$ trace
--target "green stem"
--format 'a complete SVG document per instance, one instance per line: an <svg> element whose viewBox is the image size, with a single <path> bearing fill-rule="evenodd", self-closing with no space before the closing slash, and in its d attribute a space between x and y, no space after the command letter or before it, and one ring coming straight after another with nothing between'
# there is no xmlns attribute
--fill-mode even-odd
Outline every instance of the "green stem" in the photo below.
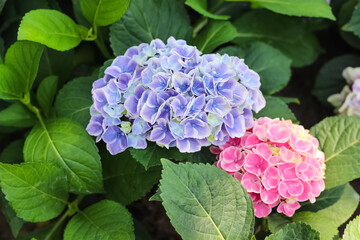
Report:
<svg viewBox="0 0 360 240"><path fill-rule="evenodd" d="M30 94L29 92L25 94L24 98L20 100L28 109L36 115L41 125L46 129L44 121L38 108L32 105L30 99Z"/></svg>
<svg viewBox="0 0 360 240"><path fill-rule="evenodd" d="M95 31L97 38L96 37L95 42L101 52L106 59L110 59L112 57L111 53L110 53L105 45L102 34L100 33L102 32L98 33L97 28L98 27L94 26L96 30Z"/></svg>
<svg viewBox="0 0 360 240"><path fill-rule="evenodd" d="M203 16L203 17L200 18L195 24L193 28L193 37L194 39L197 35L199 31L200 32L203 27L207 24L208 20L208 18Z"/></svg>
<svg viewBox="0 0 360 240"><path fill-rule="evenodd" d="M70 209L66 211L56 223L52 228L49 233L48 233L44 239L45 240L50 240L52 235L55 233L55 232L61 225L66 219L68 217L70 210Z"/></svg>

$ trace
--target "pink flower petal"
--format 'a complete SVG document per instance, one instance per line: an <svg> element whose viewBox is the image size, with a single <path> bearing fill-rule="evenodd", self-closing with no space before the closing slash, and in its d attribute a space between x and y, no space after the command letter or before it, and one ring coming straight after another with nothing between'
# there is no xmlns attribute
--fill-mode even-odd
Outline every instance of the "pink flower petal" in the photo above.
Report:
<svg viewBox="0 0 360 240"><path fill-rule="evenodd" d="M288 141L290 136L290 129L285 126L282 124L272 124L267 130L266 136L269 140L273 142L284 143Z"/></svg>
<svg viewBox="0 0 360 240"><path fill-rule="evenodd" d="M253 154L248 154L245 158L244 168L249 172L258 176L259 176L266 171L265 170L269 167L269 163L259 155L252 153Z"/></svg>
<svg viewBox="0 0 360 240"><path fill-rule="evenodd" d="M260 193L261 186L261 182L259 178L255 175L248 172L246 172L243 176L241 182L241 183L248 192L251 192Z"/></svg>
<svg viewBox="0 0 360 240"><path fill-rule="evenodd" d="M314 179L318 179L319 174L318 173L317 169L313 166L305 162L301 162L295 167L297 177L304 181L310 181Z"/></svg>
<svg viewBox="0 0 360 240"><path fill-rule="evenodd" d="M309 199L312 189L310 184L306 182L302 182L304 189L302 194L298 196L295 197L297 201L302 201L300 202L307 201Z"/></svg>
<svg viewBox="0 0 360 240"><path fill-rule="evenodd" d="M218 166L228 172L236 172L240 170L243 165L244 161L244 158L240 148L234 147L229 147L225 149L220 153L219 158Z"/></svg>
<svg viewBox="0 0 360 240"><path fill-rule="evenodd" d="M298 208L300 208L300 204L297 202L292 203L288 203L285 201L284 201L280 203L277 209L277 210L279 213L283 213L287 216L289 217L293 216L293 215Z"/></svg>
<svg viewBox="0 0 360 240"><path fill-rule="evenodd" d="M292 163L294 162L290 163L283 163L278 165L279 174L281 179L284 180L294 180L298 179L295 168L296 168L296 163Z"/></svg>
<svg viewBox="0 0 360 240"><path fill-rule="evenodd" d="M272 150L267 146L269 145L265 143L261 143L256 146L256 149L253 149L254 152L262 156L265 160L269 160L269 159L272 155L273 154Z"/></svg>
<svg viewBox="0 0 360 240"><path fill-rule="evenodd" d="M260 196L262 201L267 204L273 204L279 200L280 196L277 189L276 188L268 190L264 189L266 188L261 188L260 192Z"/></svg>
<svg viewBox="0 0 360 240"><path fill-rule="evenodd" d="M298 196L302 194L304 190L304 187L301 181L299 180L288 180L284 181L281 181L278 188L279 193L282 197L287 198Z"/></svg>
<svg viewBox="0 0 360 240"><path fill-rule="evenodd" d="M267 216L271 213L272 209L269 205L264 203L265 202L259 201L253 203L254 209L254 213L257 218L262 218Z"/></svg>
<svg viewBox="0 0 360 240"><path fill-rule="evenodd" d="M276 188L278 185L280 181L280 178L278 173L278 169L275 167L269 167L264 173L264 175L262 179L262 182L265 188L269 190L269 189Z"/></svg>
<svg viewBox="0 0 360 240"><path fill-rule="evenodd" d="M282 146L280 150L280 157L282 161L287 162L292 162L295 157L295 153L289 149L283 146Z"/></svg>
<svg viewBox="0 0 360 240"><path fill-rule="evenodd" d="M295 151L304 152L311 152L313 146L311 142L304 140L297 136L296 134L292 133L291 132L290 141L290 145Z"/></svg>

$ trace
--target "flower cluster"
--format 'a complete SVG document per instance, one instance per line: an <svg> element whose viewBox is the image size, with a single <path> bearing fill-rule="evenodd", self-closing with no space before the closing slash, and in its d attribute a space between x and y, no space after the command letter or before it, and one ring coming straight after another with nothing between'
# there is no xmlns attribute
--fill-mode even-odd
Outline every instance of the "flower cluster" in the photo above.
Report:
<svg viewBox="0 0 360 240"><path fill-rule="evenodd" d="M300 206L299 202L309 200L313 203L315 199L324 189L324 180L323 182L325 168L324 159L324 153L318 150L318 143L317 139L313 137L301 126L293 123L289 120L270 119L265 117L255 120L254 127L246 132L244 136L240 138L232 138L225 144L218 147L210 147L211 152L218 155L216 165L227 172L240 181L252 198L255 212L255 216L261 218L269 215L273 207L277 206L277 211L291 217Z"/></svg>
<svg viewBox="0 0 360 240"><path fill-rule="evenodd" d="M355 115L360 116L360 68L355 68L349 67L344 70L342 75L346 80L346 82L350 85L346 85L343 89L341 93L329 96L327 100L335 107L335 112L341 115L349 115L347 116Z"/></svg>
<svg viewBox="0 0 360 240"><path fill-rule="evenodd" d="M171 36L165 45L160 39L153 40L150 44L143 44L129 48L123 56L117 57L105 71L105 76L93 83L92 95L94 103L91 108L91 119L87 129L88 133L97 137L97 141L103 139L112 155L123 151L128 147L142 149L146 148L146 140L155 142L161 146L170 147L175 146L182 152L195 152L200 150L202 146L213 144L224 144L231 137L240 137L244 135L247 128L252 127L253 123L252 109L256 112L263 108L265 104L264 98L259 89L260 85L259 75L248 68L243 59L226 55L212 54L202 55L195 47L187 45L184 40L176 40Z"/></svg>

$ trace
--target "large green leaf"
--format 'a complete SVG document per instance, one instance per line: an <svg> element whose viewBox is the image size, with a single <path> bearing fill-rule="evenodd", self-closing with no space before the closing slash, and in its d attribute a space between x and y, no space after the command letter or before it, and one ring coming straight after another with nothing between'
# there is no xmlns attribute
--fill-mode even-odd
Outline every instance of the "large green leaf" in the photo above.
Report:
<svg viewBox="0 0 360 240"><path fill-rule="evenodd" d="M46 221L58 216L66 206L68 197L68 186L65 174L61 169L51 164L42 162L43 163L24 163L19 165L13 164L15 165L0 163L0 170L1 188L6 198L18 216L27 221L36 222Z"/></svg>
<svg viewBox="0 0 360 240"><path fill-rule="evenodd" d="M34 125L37 121L37 120L34 114L27 109L24 105L19 102L15 102L5 109L0 112L0 126L24 127L29 127Z"/></svg>
<svg viewBox="0 0 360 240"><path fill-rule="evenodd" d="M116 155L110 155L107 150L101 154L102 158L104 181L104 187L108 198L119 202L125 205L127 205L132 202L139 199L152 189L153 185L160 179L161 171L161 167L159 166L152 167L147 170L145 170L143 165L137 162L131 155L129 151L124 152Z"/></svg>
<svg viewBox="0 0 360 240"><path fill-rule="evenodd" d="M296 222L301 222L305 223L309 225L314 229L320 232L320 236L321 240L325 240L332 239L334 235L338 235L338 227L349 219L352 215L356 209L359 203L359 196L353 188L348 184L347 184L341 197L336 203L329 207L316 212L312 212L306 211L295 213L292 220Z"/></svg>
<svg viewBox="0 0 360 240"><path fill-rule="evenodd" d="M267 240L295 240L293 239L300 240L320 240L319 232L318 232L310 227L310 226L303 223L292 223L287 225L283 228L277 232L265 238Z"/></svg>
<svg viewBox="0 0 360 240"><path fill-rule="evenodd" d="M262 93L266 95L270 95L280 90L286 86L290 79L291 73L291 60L278 50L267 44L259 42L254 42L256 43L251 44L249 48L243 49L239 47L231 46L220 49L219 53L223 54L226 53L230 55L236 56L245 60L245 62L249 67L260 75L261 89Z"/></svg>
<svg viewBox="0 0 360 240"><path fill-rule="evenodd" d="M347 24L343 26L343 30L349 31L354 33L356 36L360 37L360 3L358 3L355 7L354 12L353 10L352 16L350 20Z"/></svg>
<svg viewBox="0 0 360 240"><path fill-rule="evenodd" d="M344 232L343 239L344 240L356 240L360 239L360 215L359 215L348 224L347 225Z"/></svg>
<svg viewBox="0 0 360 240"><path fill-rule="evenodd" d="M85 194L102 192L103 189L102 180L100 156L94 142L81 125L69 119L64 118L47 120L44 125L38 123L32 130L25 141L24 150L24 156L25 162L32 162L45 161L52 162L65 172L68 178L71 192Z"/></svg>
<svg viewBox="0 0 360 240"><path fill-rule="evenodd" d="M13 44L7 51L5 58L5 64L0 64L0 98L9 100L14 99L21 99L25 93L29 92L32 86L38 71L38 67L43 48L40 44L26 41L18 41Z"/></svg>
<svg viewBox="0 0 360 240"><path fill-rule="evenodd" d="M5 198L4 194L1 191L0 194L0 203L2 212L4 215L14 237L16 237L17 236L25 221L22 219L16 216L16 214L12 207L10 206L8 201Z"/></svg>
<svg viewBox="0 0 360 240"><path fill-rule="evenodd" d="M36 97L39 104L41 108L45 113L47 115L49 115L52 105L57 89L58 81L58 77L56 76L49 76L42 80L37 90L37 94Z"/></svg>
<svg viewBox="0 0 360 240"><path fill-rule="evenodd" d="M257 72L261 78L261 89L262 93L266 95L270 95L284 88L290 80L291 72L290 65L291 67L291 60L280 52L280 51L264 43L258 42L251 45L249 49L246 50L245 63L250 66L250 68Z"/></svg>
<svg viewBox="0 0 360 240"><path fill-rule="evenodd" d="M330 106L328 102L327 103L327 98L331 95L336 93L340 93L344 86L347 84L345 80L342 75L343 70L347 67L355 67L360 66L360 57L355 55L342 55L344 56L337 57L331 60L324 65L320 70L315 82L312 92L320 101L326 105Z"/></svg>
<svg viewBox="0 0 360 240"><path fill-rule="evenodd" d="M184 240L193 239L201 240L230 239L251 239L253 233L254 219L252 200L240 183L230 175L216 166L210 165L186 163L187 164L176 164L164 159L162 162L164 167L160 186L162 203L172 224L177 232L181 235Z"/></svg>
<svg viewBox="0 0 360 240"><path fill-rule="evenodd" d="M110 42L115 56L122 55L129 47L143 43L148 43L153 39L158 38L166 42L167 39L171 36L178 39L190 40L192 32L189 18L185 10L183 1L179 0L167 1L169 0L137 0L131 2L124 16L110 27Z"/></svg>
<svg viewBox="0 0 360 240"><path fill-rule="evenodd" d="M328 3L324 0L300 0L302 1L296 0L227 0L230 1L250 1L277 13L293 16L321 17L327 18L335 21L335 16L333 15L330 7Z"/></svg>
<svg viewBox="0 0 360 240"><path fill-rule="evenodd" d="M65 85L58 93L54 104L56 113L60 117L65 117L70 118L76 121L85 126L89 123L90 115L90 107L93 103L91 95L92 84L96 78L96 76L91 76L87 77L82 77L76 78Z"/></svg>
<svg viewBox="0 0 360 240"><path fill-rule="evenodd" d="M194 45L196 45L199 50L204 53L209 53L213 51L214 49L223 44L229 42L235 38L237 34L236 28L229 22L227 21L210 21L206 26L194 40Z"/></svg>
<svg viewBox="0 0 360 240"><path fill-rule="evenodd" d="M115 22L121 18L124 14L129 4L130 0L80 0L80 5L83 13L87 20L92 23L96 26L106 26L111 24Z"/></svg>
<svg viewBox="0 0 360 240"><path fill-rule="evenodd" d="M230 16L222 15L215 14L209 11L208 8L207 0L186 0L185 3L185 4L189 6L199 13L206 17L218 20L226 20L230 18Z"/></svg>
<svg viewBox="0 0 360 240"><path fill-rule="evenodd" d="M61 51L65 51L75 47L87 36L87 28L76 24L71 18L64 14L55 10L39 9L37 10L33 10L27 13L23 18L20 25L18 32L18 40L27 40L41 43L51 48Z"/></svg>
<svg viewBox="0 0 360 240"><path fill-rule="evenodd" d="M333 117L328 117L310 129L311 134L319 140L320 148L325 154L326 169L325 176L325 185L327 189L338 186L360 177L360 118L358 117L337 116Z"/></svg>
<svg viewBox="0 0 360 240"><path fill-rule="evenodd" d="M256 10L250 11L242 16L233 23L237 29L238 33L237 37L232 41L238 44L244 45L253 43L255 41L260 41L265 42L278 49L284 54L292 60L292 65L296 67L300 67L311 64L317 57L320 53L321 49L314 34L308 32L305 26L300 19L284 16L259 9L261 10Z"/></svg>
<svg viewBox="0 0 360 240"><path fill-rule="evenodd" d="M287 120L293 120L291 121L296 122L298 121L293 113L289 108L287 104L279 98L278 97L266 96L265 98L266 102L266 106L258 113L254 113L254 117L257 118L261 117L278 118L283 118Z"/></svg>
<svg viewBox="0 0 360 240"><path fill-rule="evenodd" d="M134 230L132 217L125 207L118 203L108 200L103 200L81 211L70 220L65 229L64 236L64 240L84 239L89 240L130 240L135 239L133 231Z"/></svg>

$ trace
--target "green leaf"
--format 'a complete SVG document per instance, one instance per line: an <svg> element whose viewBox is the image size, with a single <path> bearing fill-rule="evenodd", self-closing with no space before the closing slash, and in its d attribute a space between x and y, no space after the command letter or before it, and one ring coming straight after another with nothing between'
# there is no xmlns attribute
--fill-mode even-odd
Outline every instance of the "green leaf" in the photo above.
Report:
<svg viewBox="0 0 360 240"><path fill-rule="evenodd" d="M342 75L342 73L345 68L350 66L355 67L360 66L360 57L355 55L342 55L344 56L337 57L327 62L320 70L318 75L317 75L312 93L325 105L329 106L331 105L327 102L327 98L331 95L336 93L340 93L344 86L347 84L345 80Z"/></svg>
<svg viewBox="0 0 360 240"><path fill-rule="evenodd" d="M264 43L259 42L251 45L250 48L246 50L245 63L252 69L260 75L261 79L261 89L262 93L266 95L270 95L282 89L286 86L290 79L291 75L291 60L280 52L280 51Z"/></svg>
<svg viewBox="0 0 360 240"><path fill-rule="evenodd" d="M181 235L184 240L191 239L224 239L251 239L253 233L254 219L253 205L250 197L240 183L229 174L217 167L212 165L194 164L189 163L183 164L175 164L163 158L162 162L163 166L162 179L160 182L161 196L163 205L172 224L177 232Z"/></svg>
<svg viewBox="0 0 360 240"><path fill-rule="evenodd" d="M91 94L92 84L96 78L96 76L92 76L75 78L75 79L67 83L58 93L55 102L54 106L56 112L59 117L65 117L70 118L78 122L85 127L89 123L90 117L90 107L93 103Z"/></svg>
<svg viewBox="0 0 360 240"><path fill-rule="evenodd" d="M1 13L6 2L6 0L0 0L0 13Z"/></svg>
<svg viewBox="0 0 360 240"><path fill-rule="evenodd" d="M295 116L289 108L286 103L281 100L280 98L271 96L265 96L266 104L265 108L264 108L258 113L254 113L254 117L257 118L263 117L276 118L283 118L287 120L291 120L294 122L298 122L298 121Z"/></svg>
<svg viewBox="0 0 360 240"><path fill-rule="evenodd" d="M56 221L55 223L47 225L43 227L39 228L37 228L32 232L27 233L20 236L15 239L18 240L31 240L35 239L40 240L62 240L62 235L63 227L64 223L62 223L54 229L54 228L57 223Z"/></svg>
<svg viewBox="0 0 360 240"><path fill-rule="evenodd" d="M320 148L325 154L326 171L325 172L325 187L328 189L338 186L360 177L360 118L356 116L357 117L334 116L336 117L329 117L314 126L310 129L310 133L319 140Z"/></svg>
<svg viewBox="0 0 360 240"><path fill-rule="evenodd" d="M261 87L262 93L266 95L270 95L280 90L286 86L290 79L291 75L291 60L276 49L267 44L259 42L254 42L256 43L251 44L249 48L245 49L238 47L233 46L227 47L220 49L219 53L224 54L226 53L231 56L236 56L240 58L245 60L245 62L249 67L260 75Z"/></svg>
<svg viewBox="0 0 360 240"><path fill-rule="evenodd" d="M324 209L334 204L340 199L343 194L346 185L343 185L329 189L327 189L321 193L319 197L316 198L316 202L314 203L309 202L311 201L307 201L303 203L301 203L301 208L297 211L309 211L316 212L322 209Z"/></svg>
<svg viewBox="0 0 360 240"><path fill-rule="evenodd" d="M298 98L288 97L277 97L287 104L292 103L300 104L300 100Z"/></svg>
<svg viewBox="0 0 360 240"><path fill-rule="evenodd" d="M245 0L250 1L277 13L293 16L319 17L327 18L331 20L335 20L335 16L332 13L331 9L329 5L326 1L320 0L300 0L302 1L296 0ZM230 1L246 1L244 0L227 0Z"/></svg>
<svg viewBox="0 0 360 240"><path fill-rule="evenodd" d="M350 20L347 24L342 27L343 30L353 32L356 36L360 37L360 3L358 3L355 7L354 12L353 10L352 16Z"/></svg>
<svg viewBox="0 0 360 240"><path fill-rule="evenodd" d="M40 61L39 72L38 70L37 80L42 80L49 76L54 76L54 75L59 77L58 86L62 86L66 82L68 81L72 73L73 68L74 56L74 48L68 51L62 52L57 51L47 47L45 47L42 57Z"/></svg>
<svg viewBox="0 0 360 240"><path fill-rule="evenodd" d="M261 41L267 43L281 51L285 55L292 60L292 66L299 67L311 64L318 56L321 52L321 49L317 40L314 34L308 32L305 26L300 19L290 17L276 14L262 9L247 12L234 22L234 24L237 29L238 33L237 37L232 42L243 45L250 44L256 41Z"/></svg>
<svg viewBox="0 0 360 240"><path fill-rule="evenodd" d="M15 102L5 109L0 112L0 126L22 127L29 127L34 125L37 121L37 120L34 114L27 109L24 105L19 102Z"/></svg>
<svg viewBox="0 0 360 240"><path fill-rule="evenodd" d="M0 162L5 163L10 163L12 164L19 163L23 162L23 155L22 151L24 144L24 140L22 139L18 139L8 144L1 153L0 156Z"/></svg>
<svg viewBox="0 0 360 240"><path fill-rule="evenodd" d="M189 6L199 13L206 17L218 20L226 20L230 18L230 16L227 16L214 14L208 11L207 0L186 0L185 3L185 4Z"/></svg>
<svg viewBox="0 0 360 240"><path fill-rule="evenodd" d="M100 156L94 142L81 125L69 119L64 118L47 120L44 124L37 124L32 130L26 139L24 147L24 156L25 162L32 162L45 161L53 163L65 172L68 178L71 192L85 194L102 192L103 189L102 180Z"/></svg>
<svg viewBox="0 0 360 240"><path fill-rule="evenodd" d="M11 207L9 204L10 203L6 200L4 195L0 192L0 203L2 210L2 212L4 215L8 224L9 224L11 231L14 237L16 237L25 222L21 218L17 217L15 212Z"/></svg>
<svg viewBox="0 0 360 240"><path fill-rule="evenodd" d="M139 199L152 189L155 183L159 181L161 173L161 166L152 167L147 170L144 169L143 165L137 162L131 155L129 150L114 156L109 154L107 150L101 154L102 158L104 181L104 187L108 198L119 202L125 205L127 205L134 201Z"/></svg>
<svg viewBox="0 0 360 240"><path fill-rule="evenodd" d="M39 104L41 108L45 113L47 115L49 115L52 105L57 89L58 81L58 77L56 76L49 76L42 80L37 90L37 94L36 97Z"/></svg>
<svg viewBox="0 0 360 240"><path fill-rule="evenodd" d="M185 156L181 154L177 148L176 147L172 147L168 149L164 147L159 146L153 142L147 142L147 146L146 149L139 149L129 148L129 150L133 158L140 163L145 167L145 170L147 170L151 167L162 165L160 159L163 158L182 160L184 160Z"/></svg>
<svg viewBox="0 0 360 240"><path fill-rule="evenodd" d="M55 10L37 9L29 12L24 16L20 24L18 32L18 40L27 40L37 42L45 45L51 48L61 51L65 51L74 48L86 37L88 29L84 27L75 23L71 18L64 14L60 12Z"/></svg>
<svg viewBox="0 0 360 240"><path fill-rule="evenodd" d="M53 165L43 162L41 163L24 163L19 165L15 164L13 165L0 163L0 170L1 188L6 198L18 216L27 221L36 222L46 221L56 217L63 211L67 203L68 195L68 186L66 177L61 169Z"/></svg>
<svg viewBox="0 0 360 240"><path fill-rule="evenodd" d="M0 63L0 75L1 79L0 84L0 98L8 100L13 100L21 99L25 93L29 92L32 86L38 71L38 67L43 48L40 44L24 41L18 41L13 44L7 51L5 58L5 65Z"/></svg>
<svg viewBox="0 0 360 240"><path fill-rule="evenodd" d="M235 38L237 34L236 28L228 21L210 21L206 26L196 37L194 40L194 45L196 45L199 50L204 53L209 53L213 51L214 49L223 44L229 42Z"/></svg>
<svg viewBox="0 0 360 240"><path fill-rule="evenodd" d="M343 239L344 240L356 240L360 239L360 215L358 216L350 222L347 225L344 232Z"/></svg>
<svg viewBox="0 0 360 240"><path fill-rule="evenodd" d="M310 227L310 226L303 223L292 223L287 225L283 228L275 233L265 238L267 240L294 240L292 239L301 240L320 240L319 232L318 232Z"/></svg>
<svg viewBox="0 0 360 240"><path fill-rule="evenodd" d="M268 226L269 230L273 233L275 233L282 229L287 225L291 223L291 219L283 214L279 214L277 213L275 214L271 214L268 219Z"/></svg>
<svg viewBox="0 0 360 240"><path fill-rule="evenodd" d="M135 239L134 232L133 221L131 215L123 205L109 200L103 200L95 204L94 204L77 214L70 220L65 229L64 236L64 240L84 239L89 240L106 240L114 239L129 240Z"/></svg>
<svg viewBox="0 0 360 240"><path fill-rule="evenodd" d="M72 0L74 15L76 22L86 27L91 27L91 25L88 21L84 16L82 12L80 4L80 0Z"/></svg>
<svg viewBox="0 0 360 240"><path fill-rule="evenodd" d="M131 2L124 16L110 27L110 42L115 56L123 55L129 47L143 43L148 43L152 40L158 38L166 42L167 39L171 36L177 39L183 39L187 41L191 39L192 30L189 18L184 8L184 4L182 0L175 0L171 1L165 0L137 0Z"/></svg>
<svg viewBox="0 0 360 240"><path fill-rule="evenodd" d="M359 37L354 34L354 32L346 31L344 31L344 27L351 19L353 13L356 6L359 2L358 0L347 0L345 3L341 4L341 7L337 18L337 22L339 29L341 37L351 46L357 49L360 49L360 41ZM332 3L335 2L342 2L340 1L332 1Z"/></svg>
<svg viewBox="0 0 360 240"><path fill-rule="evenodd" d="M305 223L309 225L314 229L320 232L320 239L325 240L332 239L334 235L338 235L338 227L349 219L352 215L356 209L359 203L359 196L348 183L345 188L342 196L336 203L329 207L321 210L317 212L312 212L306 211L295 213L292 220L296 222L301 222Z"/></svg>
<svg viewBox="0 0 360 240"><path fill-rule="evenodd" d="M121 18L124 14L129 4L130 0L80 0L80 5L83 13L85 17L89 22L94 24L97 26L106 26L112 24Z"/></svg>
<svg viewBox="0 0 360 240"><path fill-rule="evenodd" d="M161 195L160 197L161 192L160 188L158 188L155 193L155 194L150 197L149 200L150 201L162 201Z"/></svg>
<svg viewBox="0 0 360 240"><path fill-rule="evenodd" d="M192 153L182 153L176 154L179 156L175 159L179 161L186 160L187 162L198 163L207 163L212 164L216 161L216 155L212 154L209 149L209 147L202 147L200 151Z"/></svg>

